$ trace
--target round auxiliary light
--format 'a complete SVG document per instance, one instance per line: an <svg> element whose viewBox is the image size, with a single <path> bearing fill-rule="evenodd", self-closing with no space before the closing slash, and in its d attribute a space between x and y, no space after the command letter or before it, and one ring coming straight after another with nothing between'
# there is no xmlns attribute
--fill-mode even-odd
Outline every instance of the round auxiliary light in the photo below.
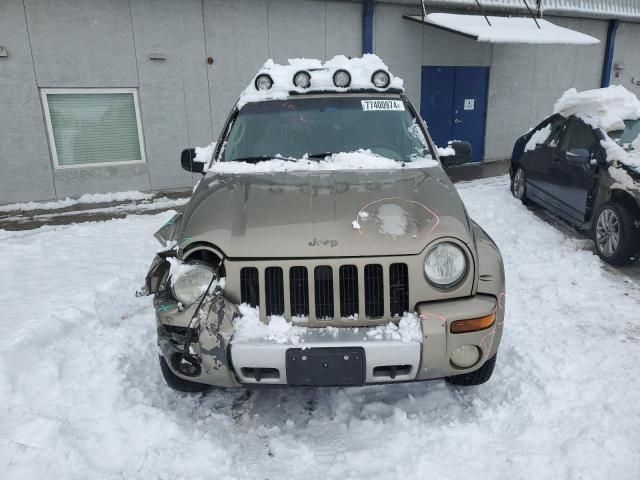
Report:
<svg viewBox="0 0 640 480"><path fill-rule="evenodd" d="M273 85L273 81L270 75L266 74L259 74L256 78L254 84L256 89L260 91L265 91L270 89Z"/></svg>
<svg viewBox="0 0 640 480"><path fill-rule="evenodd" d="M335 72L333 76L333 82L336 87L341 88L346 88L350 85L351 81L351 76L348 71L341 69Z"/></svg>
<svg viewBox="0 0 640 480"><path fill-rule="evenodd" d="M372 74L371 80L375 87L380 88L385 88L389 86L390 82L390 77L389 73L384 70L377 70Z"/></svg>
<svg viewBox="0 0 640 480"><path fill-rule="evenodd" d="M308 88L311 84L311 76L309 72L303 70L296 73L293 78L293 82L296 87L303 88Z"/></svg>
<svg viewBox="0 0 640 480"><path fill-rule="evenodd" d="M454 367L461 368L469 368L476 364L480 358L480 351L478 347L474 345L463 345L452 352L451 357L451 362Z"/></svg>
<svg viewBox="0 0 640 480"><path fill-rule="evenodd" d="M451 288L460 282L466 273L467 267L467 262L466 257L462 250L455 244L448 242L441 242L430 249L425 258L424 263L424 270L427 280L436 287L443 288Z"/></svg>

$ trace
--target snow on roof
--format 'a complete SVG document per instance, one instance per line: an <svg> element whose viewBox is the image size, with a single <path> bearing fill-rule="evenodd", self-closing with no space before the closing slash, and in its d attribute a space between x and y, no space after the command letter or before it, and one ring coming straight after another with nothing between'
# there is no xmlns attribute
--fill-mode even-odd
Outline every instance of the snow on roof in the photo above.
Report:
<svg viewBox="0 0 640 480"><path fill-rule="evenodd" d="M577 114L581 116L590 118L589 123L593 126L600 128L606 132L625 129L624 120L635 120L640 118L640 100L631 92L621 85L614 85L606 88L595 89L579 92L574 88L566 90L554 105L554 113L559 113L566 117Z"/></svg>
<svg viewBox="0 0 640 480"><path fill-rule="evenodd" d="M626 172L614 170L616 164L619 162L640 173L640 148L640 139L638 138L631 142L631 148L627 150L615 142L607 133L608 132L625 129L624 120L640 120L640 100L631 92L619 84L605 88L596 89L579 92L574 88L566 90L554 106L554 113L558 113L565 117L576 115L594 128L599 128L605 135L605 139L601 142L607 153L607 158L615 166L609 170L612 175L623 188L640 190L639 184L631 179Z"/></svg>
<svg viewBox="0 0 640 480"><path fill-rule="evenodd" d="M423 21L422 16L408 16L409 19L431 25L435 27L453 31L476 38L478 42L501 43L546 44L561 44L592 45L600 43L597 38L566 28L555 25L547 20L537 19L540 29L531 17L503 17L489 16L490 26L482 15L468 15L441 13L432 13L425 16Z"/></svg>
<svg viewBox="0 0 640 480"><path fill-rule="evenodd" d="M403 90L403 80L392 75L386 65L376 54L366 54L362 57L348 58L343 55L336 56L325 62L315 59L307 59L303 58L289 59L286 65L277 64L271 59L266 61L240 96L237 105L239 109L247 103L268 100L277 100L286 99L291 92L302 93L325 91L347 92L351 90L357 90L368 89L383 92L389 89ZM341 69L347 70L351 76L351 84L346 88L337 88L333 82L333 75L335 71ZM372 82L372 74L378 70L388 71L391 80L389 86L383 89L376 88ZM301 70L307 70L311 76L311 85L307 89L298 87L293 84L293 76ZM256 76L265 73L270 75L273 81L273 85L269 90L263 91L257 90L254 84Z"/></svg>

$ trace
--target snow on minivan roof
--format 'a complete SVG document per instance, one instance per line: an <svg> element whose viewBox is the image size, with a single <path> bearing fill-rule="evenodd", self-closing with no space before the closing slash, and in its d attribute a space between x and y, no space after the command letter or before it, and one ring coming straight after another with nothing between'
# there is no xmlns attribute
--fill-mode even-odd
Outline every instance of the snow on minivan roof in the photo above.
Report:
<svg viewBox="0 0 640 480"><path fill-rule="evenodd" d="M397 91L403 91L403 80L391 74L386 64L376 54L366 54L361 57L349 58L343 55L338 55L325 62L317 59L311 59L301 58L289 59L286 65L277 64L271 59L267 60L258 71L241 95L237 103L237 108L242 108L246 103L270 100L282 100L288 98L291 93L334 92L345 92L363 90L385 92L390 90ZM345 88L335 87L333 80L333 76L336 70L347 70L351 77L351 84ZM377 88L372 82L372 74L380 69L389 74L390 82L386 88ZM293 82L294 75L301 71L308 71L311 77L311 85L306 88L297 87ZM271 88L267 90L258 90L255 85L256 78L262 74L267 74L274 80Z"/></svg>

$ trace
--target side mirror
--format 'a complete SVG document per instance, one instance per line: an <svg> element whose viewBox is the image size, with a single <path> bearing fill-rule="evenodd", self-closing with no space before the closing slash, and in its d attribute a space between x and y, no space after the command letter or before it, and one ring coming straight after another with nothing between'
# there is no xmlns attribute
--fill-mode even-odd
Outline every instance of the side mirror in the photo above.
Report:
<svg viewBox="0 0 640 480"><path fill-rule="evenodd" d="M456 153L452 155L440 156L441 161L444 166L451 166L464 164L472 161L472 147L470 143L465 141L452 141L447 145Z"/></svg>
<svg viewBox="0 0 640 480"><path fill-rule="evenodd" d="M566 155L566 158L569 163L579 165L588 164L590 161L590 154L589 150L581 148L575 148L569 150Z"/></svg>
<svg viewBox="0 0 640 480"><path fill-rule="evenodd" d="M182 151L181 156L181 165L183 169L189 172L202 173L204 169L205 164L201 162L195 162L194 160L196 156L195 148L187 148Z"/></svg>

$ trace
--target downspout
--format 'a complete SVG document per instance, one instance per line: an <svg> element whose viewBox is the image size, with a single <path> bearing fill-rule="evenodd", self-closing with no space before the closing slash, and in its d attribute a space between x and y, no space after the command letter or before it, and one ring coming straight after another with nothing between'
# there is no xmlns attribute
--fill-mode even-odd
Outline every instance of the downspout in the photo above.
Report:
<svg viewBox="0 0 640 480"><path fill-rule="evenodd" d="M374 6L374 0L363 0L362 32L362 54L373 53L373 28Z"/></svg>
<svg viewBox="0 0 640 480"><path fill-rule="evenodd" d="M606 45L601 81L601 89L610 86L610 81L615 45L616 34L619 24L619 20L615 19L609 21L609 26L608 28Z"/></svg>

